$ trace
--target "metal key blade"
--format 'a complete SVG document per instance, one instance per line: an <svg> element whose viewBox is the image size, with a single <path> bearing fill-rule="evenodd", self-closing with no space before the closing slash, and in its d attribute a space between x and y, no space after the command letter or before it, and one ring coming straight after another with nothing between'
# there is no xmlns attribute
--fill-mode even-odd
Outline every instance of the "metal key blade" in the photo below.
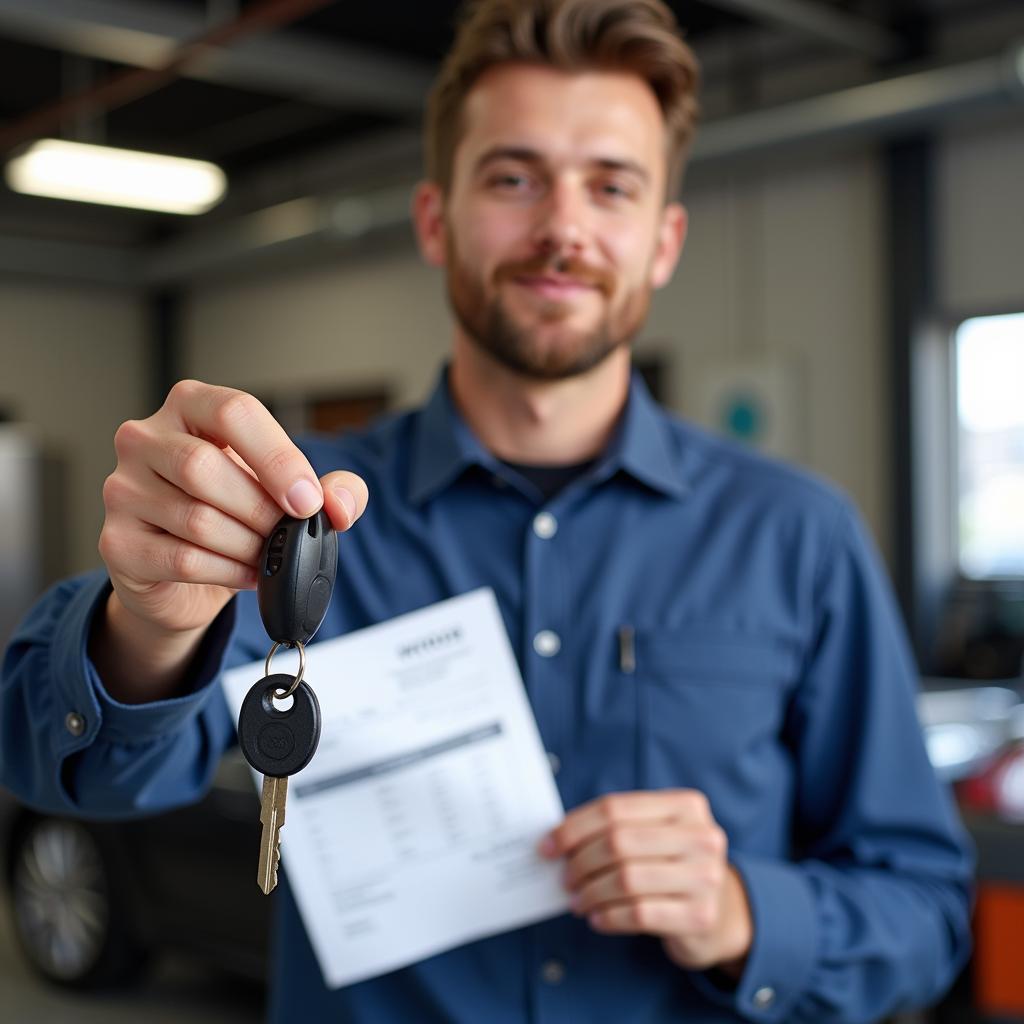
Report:
<svg viewBox="0 0 1024 1024"><path fill-rule="evenodd" d="M258 885L264 894L269 894L277 885L277 873L280 856L280 829L284 826L288 784L288 778L265 775L263 782L260 819L262 826L258 874Z"/></svg>

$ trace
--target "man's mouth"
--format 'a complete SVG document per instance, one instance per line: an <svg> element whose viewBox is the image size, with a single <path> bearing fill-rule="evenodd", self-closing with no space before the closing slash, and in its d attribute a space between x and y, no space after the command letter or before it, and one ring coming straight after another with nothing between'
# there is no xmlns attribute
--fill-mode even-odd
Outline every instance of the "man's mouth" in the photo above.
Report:
<svg viewBox="0 0 1024 1024"><path fill-rule="evenodd" d="M551 300L562 301L574 299L586 293L598 290L597 286L587 281L569 277L548 275L518 275L513 278L514 283L531 291L535 294Z"/></svg>

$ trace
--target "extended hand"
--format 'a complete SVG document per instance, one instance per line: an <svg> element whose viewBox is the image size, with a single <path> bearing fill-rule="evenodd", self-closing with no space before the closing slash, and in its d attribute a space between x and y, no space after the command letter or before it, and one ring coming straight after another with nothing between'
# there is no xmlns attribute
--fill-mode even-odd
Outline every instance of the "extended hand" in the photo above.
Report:
<svg viewBox="0 0 1024 1024"><path fill-rule="evenodd" d="M323 505L336 530L348 530L367 504L367 484L353 473L338 469L318 480L309 462L257 398L235 389L182 380L172 388L161 408L145 420L124 422L115 435L117 466L104 485L105 520L98 545L113 587L103 612L94 619L88 649L108 693L125 703L135 703L174 697L205 632L238 589L255 589L262 545L284 511L306 518Z"/></svg>
<svg viewBox="0 0 1024 1024"><path fill-rule="evenodd" d="M100 553L108 568L114 592L109 612L126 626L119 632L151 636L154 644L174 633L204 632L237 589L254 589L261 546L284 511L306 518L323 505L337 531L349 529L367 503L367 484L352 472L336 471L318 480L310 464L265 407L255 397L240 391L189 380L176 383L161 409L147 419L123 423L115 436L118 464L104 484L105 519L99 542ZM349 491L348 507L338 488Z"/></svg>
<svg viewBox="0 0 1024 1024"><path fill-rule="evenodd" d="M727 838L714 820L706 797L696 790L678 790L610 794L574 809L540 846L544 857L566 856L565 884L571 895L572 912L585 917L596 931L612 934L645 933L661 937L667 954L681 967L698 970L716 966L738 978L752 941L753 927L745 890L736 870L727 862Z"/></svg>

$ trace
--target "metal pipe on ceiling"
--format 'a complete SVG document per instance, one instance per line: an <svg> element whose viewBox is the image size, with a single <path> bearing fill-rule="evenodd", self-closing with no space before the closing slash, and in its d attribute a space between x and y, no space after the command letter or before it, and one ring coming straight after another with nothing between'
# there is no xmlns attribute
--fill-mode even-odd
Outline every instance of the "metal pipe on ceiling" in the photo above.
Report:
<svg viewBox="0 0 1024 1024"><path fill-rule="evenodd" d="M197 37L177 46L155 67L132 67L115 72L96 84L32 111L0 129L0 154L30 139L40 137L58 129L64 121L83 115L98 115L128 104L157 90L180 76L182 69L207 57L213 52L248 36L282 27L335 2L335 0L263 0L247 8L233 20L216 25Z"/></svg>
<svg viewBox="0 0 1024 1024"><path fill-rule="evenodd" d="M699 131L693 153L693 163L750 156L805 143L859 136L890 136L908 129L925 127L978 110L1024 102L1024 44L1020 44L1003 53L960 64L924 70L762 110L737 115L706 124Z"/></svg>
<svg viewBox="0 0 1024 1024"><path fill-rule="evenodd" d="M237 40L232 47L208 50L204 58L179 68L180 76L334 107L418 115L435 69L425 62L360 45L348 45L305 35L300 30L286 35L266 35ZM158 0L88 0L0 0L0 34L28 43L131 66L158 70L184 41L204 34L210 27L202 12L189 5Z"/></svg>
<svg viewBox="0 0 1024 1024"><path fill-rule="evenodd" d="M410 194L409 185L373 189L360 195L308 197L292 200L245 215L195 234L168 241L142 259L135 272L140 283L155 286L194 279L205 273L215 273L228 269L234 272L244 272L274 259L295 259L317 246L327 253L390 230L408 229Z"/></svg>
<svg viewBox="0 0 1024 1024"><path fill-rule="evenodd" d="M757 21L793 30L807 37L846 49L851 49L875 60L885 60L896 56L902 48L902 39L898 34L870 20L809 0L704 0L712 6L750 17Z"/></svg>

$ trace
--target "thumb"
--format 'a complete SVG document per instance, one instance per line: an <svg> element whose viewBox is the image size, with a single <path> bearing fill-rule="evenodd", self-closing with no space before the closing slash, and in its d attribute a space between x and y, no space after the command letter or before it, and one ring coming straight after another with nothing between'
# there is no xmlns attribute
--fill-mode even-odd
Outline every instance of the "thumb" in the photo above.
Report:
<svg viewBox="0 0 1024 1024"><path fill-rule="evenodd" d="M335 529L339 531L347 530L362 514L366 507L368 499L367 485L361 477L349 471L339 470L326 474L320 478L324 494L324 507Z"/></svg>

